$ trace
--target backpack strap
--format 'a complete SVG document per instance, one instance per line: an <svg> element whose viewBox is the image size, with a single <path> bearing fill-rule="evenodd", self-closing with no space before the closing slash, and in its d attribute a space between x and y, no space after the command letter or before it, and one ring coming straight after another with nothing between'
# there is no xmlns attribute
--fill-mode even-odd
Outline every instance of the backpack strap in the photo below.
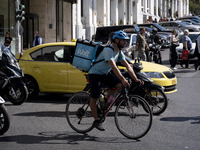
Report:
<svg viewBox="0 0 200 150"><path fill-rule="evenodd" d="M97 61L92 62L92 66L93 65L100 62L104 61L106 59L102 59ZM114 52L114 48L112 46L108 45L107 44L104 48L108 47L112 49Z"/></svg>

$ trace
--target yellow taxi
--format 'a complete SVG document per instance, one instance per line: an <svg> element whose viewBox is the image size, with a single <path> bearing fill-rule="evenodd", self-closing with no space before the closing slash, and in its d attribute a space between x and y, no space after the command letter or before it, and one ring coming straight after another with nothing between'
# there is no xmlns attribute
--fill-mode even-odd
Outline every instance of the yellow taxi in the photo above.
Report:
<svg viewBox="0 0 200 150"><path fill-rule="evenodd" d="M20 54L16 55L16 58L19 59L19 63L25 75L24 80L28 86L30 96L36 96L40 93L72 93L83 90L86 84L86 80L83 72L82 72L71 65L70 62L73 54L75 50L75 42L59 42L55 43L50 43L39 45L35 47L29 49L23 52L23 54L20 58ZM165 93L171 93L176 91L177 78L175 76L172 70L162 65L146 62L142 62L144 68L143 71L147 73L151 77L155 83L165 87Z"/></svg>

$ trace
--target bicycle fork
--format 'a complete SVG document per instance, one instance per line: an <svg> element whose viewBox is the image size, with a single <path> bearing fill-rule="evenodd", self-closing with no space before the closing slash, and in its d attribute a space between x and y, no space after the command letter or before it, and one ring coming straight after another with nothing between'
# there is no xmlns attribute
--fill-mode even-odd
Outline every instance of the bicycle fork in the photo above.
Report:
<svg viewBox="0 0 200 150"><path fill-rule="evenodd" d="M136 118L136 114L135 114L133 109L129 100L129 98L126 94L124 97L124 102L127 108L128 112L129 115L131 119Z"/></svg>

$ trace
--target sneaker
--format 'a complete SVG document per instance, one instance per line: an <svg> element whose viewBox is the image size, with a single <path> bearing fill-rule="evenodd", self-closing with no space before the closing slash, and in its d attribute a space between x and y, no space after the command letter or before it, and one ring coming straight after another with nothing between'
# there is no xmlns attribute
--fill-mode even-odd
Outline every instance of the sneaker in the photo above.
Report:
<svg viewBox="0 0 200 150"><path fill-rule="evenodd" d="M178 68L173 67L169 67L173 70L176 70Z"/></svg>
<svg viewBox="0 0 200 150"><path fill-rule="evenodd" d="M97 129L101 131L105 131L105 129L103 127L101 122L99 121L101 120L96 120L93 122L93 126Z"/></svg>

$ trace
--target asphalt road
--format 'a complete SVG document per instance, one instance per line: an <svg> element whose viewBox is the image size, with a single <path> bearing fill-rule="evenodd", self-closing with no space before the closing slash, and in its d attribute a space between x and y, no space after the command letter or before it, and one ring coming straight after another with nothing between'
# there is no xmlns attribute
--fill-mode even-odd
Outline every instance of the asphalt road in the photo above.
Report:
<svg viewBox="0 0 200 150"><path fill-rule="evenodd" d="M169 105L166 111L159 116L154 116L152 127L147 135L138 141L128 139L122 136L118 131L114 123L114 119L111 115L107 118L104 124L106 131L102 132L95 129L84 135L74 132L69 126L66 121L64 112L65 108L65 104L70 95L49 94L47 95L42 94L36 99L30 100L19 106L15 106L8 102L5 103L11 118L11 126L7 133L0 137L0 150L48 150L46 149L53 150L75 150L79 149L84 150L103 150L111 149L120 150L124 149L145 150L182 150L186 149L191 150L200 150L200 104L199 100L200 94L200 71L196 71L193 69L183 69L177 64L178 69L174 72L179 80L177 86L178 92L172 94L168 94L167 96L169 100ZM164 65L169 66L167 62L169 50L162 51L164 63Z"/></svg>

